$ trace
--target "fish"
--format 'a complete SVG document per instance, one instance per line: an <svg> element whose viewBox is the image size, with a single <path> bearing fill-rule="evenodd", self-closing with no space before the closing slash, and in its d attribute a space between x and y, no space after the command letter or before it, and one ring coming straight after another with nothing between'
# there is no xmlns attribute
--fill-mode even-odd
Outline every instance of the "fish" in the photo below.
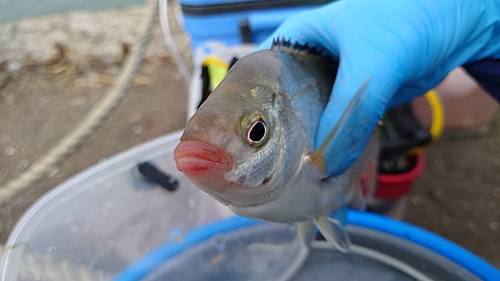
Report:
<svg viewBox="0 0 500 281"><path fill-rule="evenodd" d="M339 120L321 145L315 150L315 137L320 117L329 99L339 66L338 61L324 55L316 48L282 39L274 39L271 49L251 53L238 60L211 94L188 121L179 143L174 151L174 158L178 169L197 186L228 207L238 215L272 222L299 223L304 228L301 232L306 233L315 225L331 245L343 252L349 251L350 240L344 229L346 212L341 209L349 205L359 209L365 208L361 187L361 176L366 167L376 159L378 150L378 139L374 133L360 156L346 172L338 176L328 177L325 173L326 152L335 151L339 139L350 133L350 128L344 125L349 118L350 124L360 124L364 121L360 109L368 94L366 88L369 78L361 85Z"/></svg>

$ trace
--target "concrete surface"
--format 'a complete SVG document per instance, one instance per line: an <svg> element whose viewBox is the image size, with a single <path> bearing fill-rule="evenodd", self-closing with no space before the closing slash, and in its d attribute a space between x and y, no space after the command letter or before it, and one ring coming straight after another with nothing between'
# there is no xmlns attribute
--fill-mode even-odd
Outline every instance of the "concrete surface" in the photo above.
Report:
<svg viewBox="0 0 500 281"><path fill-rule="evenodd" d="M76 13L31 19L0 25L0 168L0 185L18 175L72 128L92 106L109 88L114 76L118 73L123 51L123 43L130 44L137 34L137 23L141 20L142 8L128 8L97 13ZM443 236L467 248L500 268L500 116L497 116L490 133L480 137L470 138L444 139L431 146L426 153L427 167L425 174L417 181L409 198L410 202L406 220ZM185 121L186 93L184 83L167 51L157 28L151 48L139 75L140 79L124 102L91 140L48 179L43 181L0 209L0 242L4 242L15 223L26 209L42 194L69 177L105 158L152 138L183 127ZM174 30L174 37L184 52L185 58L189 60L189 44L177 26Z"/></svg>
<svg viewBox="0 0 500 281"><path fill-rule="evenodd" d="M497 114L491 125L491 131L484 136L476 137L449 137L441 140L430 146L426 152L426 170L422 177L415 181L414 186L409 198L410 204L405 220L441 235L481 256L500 269L500 114Z"/></svg>
<svg viewBox="0 0 500 281"><path fill-rule="evenodd" d="M60 14L37 18L33 18L6 23L0 26L0 62L6 62L11 67L34 64L47 61L54 57L57 51L56 46L61 45L67 49L66 60L74 64L80 65L94 62L99 62L109 65L114 64L121 54L123 44L133 44L138 35L140 24L143 19L145 6L134 6L128 8L103 11L94 13L84 12L76 12L65 14ZM158 41L149 48L148 56L158 56L168 54L162 42ZM157 27L157 37L161 31Z"/></svg>

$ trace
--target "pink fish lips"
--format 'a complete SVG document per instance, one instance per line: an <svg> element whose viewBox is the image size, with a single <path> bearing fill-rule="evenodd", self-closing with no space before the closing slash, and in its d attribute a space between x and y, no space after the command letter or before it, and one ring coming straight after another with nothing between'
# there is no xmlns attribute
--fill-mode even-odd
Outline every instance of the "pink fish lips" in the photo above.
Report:
<svg viewBox="0 0 500 281"><path fill-rule="evenodd" d="M228 185L224 178L224 173L231 170L233 167L233 159L228 153L213 145L201 140L187 140L181 142L174 151L174 158L176 162L177 169L182 172L194 183L201 187L208 187L214 191L223 191L224 187Z"/></svg>

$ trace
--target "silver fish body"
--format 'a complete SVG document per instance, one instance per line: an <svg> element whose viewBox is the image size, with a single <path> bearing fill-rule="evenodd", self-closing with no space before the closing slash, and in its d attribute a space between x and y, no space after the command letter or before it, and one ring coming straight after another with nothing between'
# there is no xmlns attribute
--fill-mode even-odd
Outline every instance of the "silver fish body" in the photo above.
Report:
<svg viewBox="0 0 500 281"><path fill-rule="evenodd" d="M219 201L227 205L236 213L243 216L278 222L301 222L329 216L332 211L357 199L360 194L360 178L367 164L376 157L377 146L375 137L370 141L362 155L344 174L334 177L325 177L323 149L313 150L318 121L329 99L338 66L336 62L327 58L277 47L272 49L252 53L242 58L233 66L224 79L189 121L175 154L177 165L192 181ZM217 159L227 164L223 169L211 168L204 172L191 171L182 157L189 155L188 142L201 142L214 148L209 154L220 152L225 156ZM211 158L196 152L199 158ZM351 112L344 112L348 117Z"/></svg>
<svg viewBox="0 0 500 281"><path fill-rule="evenodd" d="M230 154L234 161L232 169L224 174L225 186L221 187L214 186L218 181L203 182L200 187L231 208L235 213L245 216L279 222L293 222L309 220L319 216L326 216L333 210L350 201L353 192L359 185L361 175L368 160L374 157L373 145L369 145L365 154L345 173L336 177L326 178L322 171L321 163L314 159L314 139L318 122L329 98L337 67L337 63L327 58L305 54L295 54L277 49L253 53L243 58L235 64L226 77L189 121L181 140L199 139L214 145ZM253 114L262 118L268 130L265 143L257 147L253 147L244 140L246 134L245 127Z"/></svg>

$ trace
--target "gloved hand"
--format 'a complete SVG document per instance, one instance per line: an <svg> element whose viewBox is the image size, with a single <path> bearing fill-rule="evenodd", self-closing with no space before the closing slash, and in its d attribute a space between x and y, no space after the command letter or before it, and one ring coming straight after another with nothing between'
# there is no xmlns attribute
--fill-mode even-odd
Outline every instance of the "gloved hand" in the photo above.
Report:
<svg viewBox="0 0 500 281"><path fill-rule="evenodd" d="M339 175L346 171L361 153L378 121L388 107L408 102L437 85L454 67L488 58L500 58L500 1L490 0L345 0L327 5L317 10L293 16L281 25L267 41L260 45L258 49L265 49L271 46L272 38L283 38L318 47L326 53L339 59L339 69L329 102L320 120L316 138L316 148L320 145L338 120L355 93L365 80L370 77L367 87L369 93L362 109L362 114L368 117L365 124L346 124L352 128L352 135L340 137L326 160L326 173L330 176Z"/></svg>

